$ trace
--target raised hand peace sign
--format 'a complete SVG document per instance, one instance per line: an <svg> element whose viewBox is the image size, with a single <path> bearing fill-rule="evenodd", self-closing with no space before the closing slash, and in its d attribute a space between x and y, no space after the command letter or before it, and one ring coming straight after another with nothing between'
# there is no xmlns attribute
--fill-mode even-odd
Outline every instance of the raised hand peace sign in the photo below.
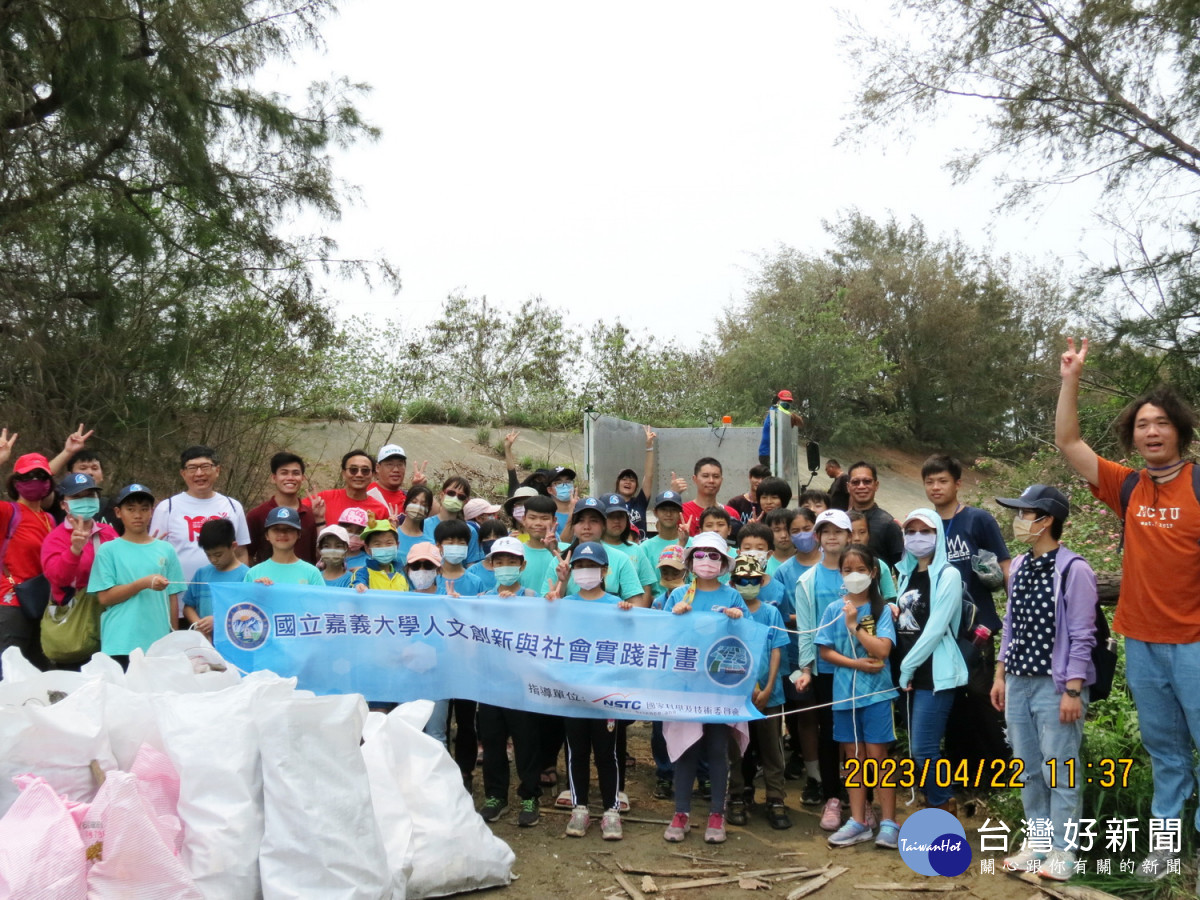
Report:
<svg viewBox="0 0 1200 900"><path fill-rule="evenodd" d="M1090 343L1086 337L1082 338L1080 349L1076 351L1074 338L1068 337L1067 342L1068 350L1061 355L1060 375L1063 379L1070 378L1078 379L1081 375Z"/></svg>
<svg viewBox="0 0 1200 900"><path fill-rule="evenodd" d="M416 485L426 483L427 480L426 469L428 465L428 459L414 466L411 484Z"/></svg>
<svg viewBox="0 0 1200 900"><path fill-rule="evenodd" d="M87 440L94 435L94 429L84 432L84 424L80 423L78 429L67 437L64 443L64 452L72 454L83 450L86 445Z"/></svg>

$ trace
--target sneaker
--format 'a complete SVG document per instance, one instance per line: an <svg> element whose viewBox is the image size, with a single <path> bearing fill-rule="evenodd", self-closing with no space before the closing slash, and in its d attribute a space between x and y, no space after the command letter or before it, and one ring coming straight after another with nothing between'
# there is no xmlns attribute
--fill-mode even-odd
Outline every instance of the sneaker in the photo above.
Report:
<svg viewBox="0 0 1200 900"><path fill-rule="evenodd" d="M673 782L671 779L657 778L653 794L654 799L669 799L673 798Z"/></svg>
<svg viewBox="0 0 1200 900"><path fill-rule="evenodd" d="M707 800L711 798L711 782L707 779L699 779L697 789L700 797Z"/></svg>
<svg viewBox="0 0 1200 900"><path fill-rule="evenodd" d="M630 809L630 802L626 793L622 791L618 793L618 808L620 813L628 812Z"/></svg>
<svg viewBox="0 0 1200 900"><path fill-rule="evenodd" d="M842 827L829 837L828 842L829 847L844 847L872 840L874 836L872 829L858 822L851 817Z"/></svg>
<svg viewBox="0 0 1200 900"><path fill-rule="evenodd" d="M1075 861L1075 855L1069 851L1053 849L1046 857L1038 874L1041 878L1058 882L1067 882L1074 873Z"/></svg>
<svg viewBox="0 0 1200 900"><path fill-rule="evenodd" d="M557 795L554 805L558 808L569 809L574 809L573 797L570 790L564 790Z"/></svg>
<svg viewBox="0 0 1200 900"><path fill-rule="evenodd" d="M719 813L712 813L709 817L705 834L704 839L706 843L724 843L727 837L724 822L724 816Z"/></svg>
<svg viewBox="0 0 1200 900"><path fill-rule="evenodd" d="M601 826L602 839L608 841L620 840L623 838L622 827L622 823L619 812L615 810L608 810L602 815Z"/></svg>
<svg viewBox="0 0 1200 900"><path fill-rule="evenodd" d="M1046 859L1047 853L1030 849L1027 841L1022 843L1021 849L1013 856L1005 858L1002 862L1002 868L1009 872L1023 873L1029 871L1032 863Z"/></svg>
<svg viewBox="0 0 1200 900"><path fill-rule="evenodd" d="M880 823L879 830L875 840L876 846L883 849L897 849L900 826L893 820L887 819Z"/></svg>
<svg viewBox="0 0 1200 900"><path fill-rule="evenodd" d="M747 824L747 810L746 803L742 800L731 800L728 805L727 813L727 817L730 824L741 826Z"/></svg>
<svg viewBox="0 0 1200 900"><path fill-rule="evenodd" d="M1166 876L1168 861L1175 858L1168 850L1151 850L1138 866L1135 875L1136 879L1143 882L1156 881Z"/></svg>
<svg viewBox="0 0 1200 900"><path fill-rule="evenodd" d="M793 826L787 814L786 809L783 803L779 801L769 802L766 814L767 820L772 828L778 830L784 830Z"/></svg>
<svg viewBox="0 0 1200 900"><path fill-rule="evenodd" d="M537 825L540 820L540 814L536 798L530 798L521 800L518 821L518 827L532 827Z"/></svg>
<svg viewBox="0 0 1200 900"><path fill-rule="evenodd" d="M838 830L841 825L841 801L837 798L831 798L826 802L819 825L822 830L833 832Z"/></svg>
<svg viewBox="0 0 1200 900"><path fill-rule="evenodd" d="M822 795L821 786L819 781L810 777L807 781L801 797L802 804L808 806L817 806L821 804L822 800Z"/></svg>
<svg viewBox="0 0 1200 900"><path fill-rule="evenodd" d="M567 836L576 837L584 837L590 824L590 816L586 806L577 806L574 807L565 832Z"/></svg>
<svg viewBox="0 0 1200 900"><path fill-rule="evenodd" d="M497 797L487 797L480 810L480 814L485 822L493 822L497 821L506 809L508 805L505 799Z"/></svg>
<svg viewBox="0 0 1200 900"><path fill-rule="evenodd" d="M873 830L877 828L879 824L873 805L868 803L865 808L864 821L863 823L869 828Z"/></svg>
<svg viewBox="0 0 1200 900"><path fill-rule="evenodd" d="M682 842L685 836L690 829L689 814L686 813L676 812L670 824L664 832L664 839L669 842Z"/></svg>

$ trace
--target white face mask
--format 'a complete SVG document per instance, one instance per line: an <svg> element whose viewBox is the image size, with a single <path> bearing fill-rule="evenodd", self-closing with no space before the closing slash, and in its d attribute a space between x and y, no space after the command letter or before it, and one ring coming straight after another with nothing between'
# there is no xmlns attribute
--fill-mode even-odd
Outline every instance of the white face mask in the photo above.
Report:
<svg viewBox="0 0 1200 900"><path fill-rule="evenodd" d="M572 575L578 587L582 590L593 590L599 587L602 581L602 570L598 568L582 568L572 570Z"/></svg>
<svg viewBox="0 0 1200 900"><path fill-rule="evenodd" d="M428 508L422 504L410 503L405 508L405 513L407 517L418 520L422 520L426 518L428 513Z"/></svg>
<svg viewBox="0 0 1200 900"><path fill-rule="evenodd" d="M321 559L328 564L341 564L346 557L347 551L341 548L321 548L320 553Z"/></svg>
<svg viewBox="0 0 1200 900"><path fill-rule="evenodd" d="M435 583L437 576L436 570L424 569L417 569L409 571L409 579L414 589L419 591L427 589Z"/></svg>
<svg viewBox="0 0 1200 900"><path fill-rule="evenodd" d="M870 587L873 579L869 574L863 573L854 572L843 574L843 584L845 589L848 594L858 594L866 590Z"/></svg>
<svg viewBox="0 0 1200 900"><path fill-rule="evenodd" d="M919 559L932 555L936 548L937 534L933 532L916 532L904 534L904 540L905 549Z"/></svg>

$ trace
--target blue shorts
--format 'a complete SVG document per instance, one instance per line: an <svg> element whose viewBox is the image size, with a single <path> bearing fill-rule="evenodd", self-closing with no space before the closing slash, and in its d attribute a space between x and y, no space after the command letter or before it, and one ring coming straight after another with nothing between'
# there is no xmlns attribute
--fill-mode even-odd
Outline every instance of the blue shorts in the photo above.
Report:
<svg viewBox="0 0 1200 900"><path fill-rule="evenodd" d="M895 740L893 724L893 703L889 700L852 710L833 709L833 737L836 742L851 744L856 743L856 729L858 742L877 744L889 743Z"/></svg>

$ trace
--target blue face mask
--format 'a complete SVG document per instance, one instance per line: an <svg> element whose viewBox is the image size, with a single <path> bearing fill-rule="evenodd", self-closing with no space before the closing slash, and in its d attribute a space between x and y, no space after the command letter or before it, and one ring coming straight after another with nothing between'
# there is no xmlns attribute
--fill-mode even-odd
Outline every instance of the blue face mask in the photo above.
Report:
<svg viewBox="0 0 1200 900"><path fill-rule="evenodd" d="M385 565L393 563L397 556L398 546L378 546L371 548L370 553L371 557L378 563Z"/></svg>
<svg viewBox="0 0 1200 900"><path fill-rule="evenodd" d="M799 553L809 553L813 551L816 545L816 536L814 532L804 532L791 535L792 544Z"/></svg>
<svg viewBox="0 0 1200 900"><path fill-rule="evenodd" d="M509 585L513 584L519 580L521 572L521 566L496 566L493 571L498 584L503 585Z"/></svg>
<svg viewBox="0 0 1200 900"><path fill-rule="evenodd" d="M555 485L554 490L555 495L558 501L566 501L570 499L575 485L571 482L565 482Z"/></svg>
<svg viewBox="0 0 1200 900"><path fill-rule="evenodd" d="M468 545L444 545L442 549L444 561L455 565L460 564L465 561L468 551Z"/></svg>
<svg viewBox="0 0 1200 900"><path fill-rule="evenodd" d="M99 498L81 498L77 499L68 499L67 502L68 509L71 515L83 519L94 519L100 511L101 506Z"/></svg>

